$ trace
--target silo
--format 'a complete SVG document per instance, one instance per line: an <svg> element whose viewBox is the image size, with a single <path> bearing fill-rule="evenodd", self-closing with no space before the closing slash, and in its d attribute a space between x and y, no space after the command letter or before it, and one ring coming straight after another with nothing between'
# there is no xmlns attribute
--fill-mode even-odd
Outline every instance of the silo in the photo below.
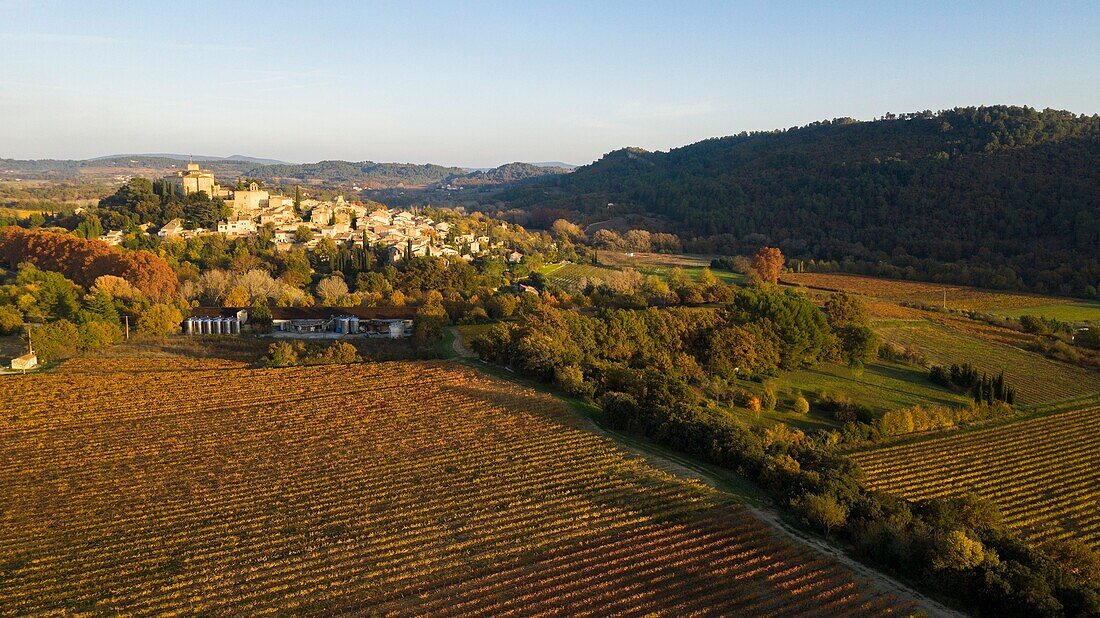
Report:
<svg viewBox="0 0 1100 618"><path fill-rule="evenodd" d="M240 319L233 319L231 323L231 334L240 334Z"/></svg>
<svg viewBox="0 0 1100 618"><path fill-rule="evenodd" d="M225 324L225 320L219 317L213 319L213 329L212 327L213 334L224 334Z"/></svg>
<svg viewBox="0 0 1100 618"><path fill-rule="evenodd" d="M350 333L350 318L346 317L340 317L341 332L342 334L346 334Z"/></svg>
<svg viewBox="0 0 1100 618"><path fill-rule="evenodd" d="M188 317L183 324L183 331L185 335L191 335L191 330L193 318Z"/></svg>
<svg viewBox="0 0 1100 618"><path fill-rule="evenodd" d="M353 316L349 318L349 333L354 334L359 334L359 319Z"/></svg>
<svg viewBox="0 0 1100 618"><path fill-rule="evenodd" d="M201 334L206 335L211 334L211 322L210 318L202 318L201 323L201 331L200 329Z"/></svg>

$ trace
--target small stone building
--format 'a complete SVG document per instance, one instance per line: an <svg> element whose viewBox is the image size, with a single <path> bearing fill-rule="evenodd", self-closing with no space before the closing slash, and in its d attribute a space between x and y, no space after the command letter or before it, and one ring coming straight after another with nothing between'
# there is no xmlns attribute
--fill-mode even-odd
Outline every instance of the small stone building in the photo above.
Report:
<svg viewBox="0 0 1100 618"><path fill-rule="evenodd" d="M31 352L12 359L11 364L11 370L30 370L36 368L38 365L37 355Z"/></svg>

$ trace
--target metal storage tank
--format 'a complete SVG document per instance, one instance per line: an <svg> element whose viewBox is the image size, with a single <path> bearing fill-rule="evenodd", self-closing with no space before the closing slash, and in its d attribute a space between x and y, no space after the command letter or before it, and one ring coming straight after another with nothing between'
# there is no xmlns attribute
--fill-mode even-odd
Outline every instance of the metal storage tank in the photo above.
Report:
<svg viewBox="0 0 1100 618"><path fill-rule="evenodd" d="M341 329L340 333L346 334L350 333L350 318L346 317L342 317L340 320Z"/></svg>
<svg viewBox="0 0 1100 618"><path fill-rule="evenodd" d="M214 327L213 330L214 334L225 334L225 320L222 318L215 318L213 323Z"/></svg>
<svg viewBox="0 0 1100 618"><path fill-rule="evenodd" d="M335 318L333 321L334 327L334 331L339 334L343 333L344 325L340 318Z"/></svg>
<svg viewBox="0 0 1100 618"><path fill-rule="evenodd" d="M359 319L353 316L349 318L349 332L353 334L359 334Z"/></svg>
<svg viewBox="0 0 1100 618"><path fill-rule="evenodd" d="M185 335L191 335L192 318L189 317L184 321L183 326L183 331Z"/></svg>
<svg viewBox="0 0 1100 618"><path fill-rule="evenodd" d="M240 319L233 319L231 323L231 334L240 334Z"/></svg>
<svg viewBox="0 0 1100 618"><path fill-rule="evenodd" d="M201 321L201 334L207 335L211 333L211 320L208 318L203 318Z"/></svg>

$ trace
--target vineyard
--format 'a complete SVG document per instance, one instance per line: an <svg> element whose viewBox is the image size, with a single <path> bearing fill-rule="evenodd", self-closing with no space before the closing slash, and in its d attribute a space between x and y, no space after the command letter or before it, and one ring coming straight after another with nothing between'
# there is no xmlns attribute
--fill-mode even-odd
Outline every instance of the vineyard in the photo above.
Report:
<svg viewBox="0 0 1100 618"><path fill-rule="evenodd" d="M572 288L578 286L582 283L582 279L590 283L596 283L604 279L612 269L586 264L565 263L558 265L549 266L542 271L549 281L565 288Z"/></svg>
<svg viewBox="0 0 1100 618"><path fill-rule="evenodd" d="M1100 320L1100 303L1064 298L994 291L955 285L885 279L863 276L826 273L786 273L782 275L783 282L814 288L850 292L896 303L910 303L938 307L944 304L946 295L946 306L950 309L970 310L1012 316L1027 314L1042 315L1069 321Z"/></svg>
<svg viewBox="0 0 1100 618"><path fill-rule="evenodd" d="M853 456L865 472L870 486L914 499L926 499L972 492L990 499L1001 509L1007 523L1034 540L1071 537L1079 539L1095 548L1100 548L1100 435L1094 430L1098 409L1058 413L1005 426L861 452Z"/></svg>
<svg viewBox="0 0 1100 618"><path fill-rule="evenodd" d="M0 615L80 613L158 615L228 614L531 615L566 614L881 615L914 609L809 549L780 540L745 509L701 482L681 480L617 449L551 397L444 363L402 363L254 370L230 361L121 358L71 361L53 373L4 379L0 394L0 487Z"/></svg>
<svg viewBox="0 0 1100 618"><path fill-rule="evenodd" d="M944 325L922 320L895 320L876 323L875 330L886 340L905 346L911 346L922 352L931 363L945 365L970 362L983 371L994 373L1004 371L1007 380L1016 389L1020 403L1026 405L1044 404L1100 394L1100 373L1054 361L1032 352L967 333Z"/></svg>

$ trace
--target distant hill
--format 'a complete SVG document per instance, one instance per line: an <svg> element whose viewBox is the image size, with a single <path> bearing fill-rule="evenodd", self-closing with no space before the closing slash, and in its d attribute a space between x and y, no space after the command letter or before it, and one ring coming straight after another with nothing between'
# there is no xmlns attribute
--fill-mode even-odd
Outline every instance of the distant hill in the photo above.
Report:
<svg viewBox="0 0 1100 618"><path fill-rule="evenodd" d="M477 170L449 179L452 185L503 184L514 183L551 175L561 174L567 172L566 168L559 167L541 166L533 164L520 162L514 162L486 170Z"/></svg>
<svg viewBox="0 0 1100 618"><path fill-rule="evenodd" d="M531 164L539 167L558 168L567 170L571 170L576 169L578 165L571 164L558 161L552 161L550 162L531 162Z"/></svg>
<svg viewBox="0 0 1100 618"><path fill-rule="evenodd" d="M0 178L20 177L24 178L68 180L77 179L105 181L113 179L120 174L141 175L155 177L171 173L184 167L188 156L148 154L121 154L82 160L55 160L51 159L35 160L0 159ZM233 179L256 167L257 162L247 157L234 154L234 158L216 158L194 157L194 162L211 169L222 179Z"/></svg>
<svg viewBox="0 0 1100 618"><path fill-rule="evenodd" d="M235 154L227 157L200 155L190 155L166 153L156 154L121 154L97 157L86 160L92 162L106 160L139 159L155 158L160 159L169 159L179 161L236 161L258 165L285 164L286 162L274 159L267 159Z"/></svg>
<svg viewBox="0 0 1100 618"><path fill-rule="evenodd" d="M839 119L787 130L752 133L706 140L663 153L623 148L569 174L534 181L500 195L511 206L529 211L533 223L544 224L562 215L592 223L632 213L657 218L663 229L681 234L687 247L698 252L747 253L764 244L778 244L789 256L844 261L848 270L927 278L984 286L1095 297L1100 279L1100 117L998 105L906 114L870 121Z"/></svg>
<svg viewBox="0 0 1100 618"><path fill-rule="evenodd" d="M283 183L354 184L367 188L378 189L402 187L426 187L444 184L465 185L508 184L547 175L566 173L566 169L535 166L527 163L511 163L487 170L469 170L457 167L448 167L431 164L358 162L332 160L297 165L287 164L262 166L248 171L246 175L267 181Z"/></svg>
<svg viewBox="0 0 1100 618"><path fill-rule="evenodd" d="M381 188L400 186L425 186L442 182L451 177L466 174L464 169L456 167L447 167L431 164L356 162L331 160L314 163L270 165L254 168L247 175L271 182L281 182L308 183L312 181L322 184L357 184L364 187Z"/></svg>

